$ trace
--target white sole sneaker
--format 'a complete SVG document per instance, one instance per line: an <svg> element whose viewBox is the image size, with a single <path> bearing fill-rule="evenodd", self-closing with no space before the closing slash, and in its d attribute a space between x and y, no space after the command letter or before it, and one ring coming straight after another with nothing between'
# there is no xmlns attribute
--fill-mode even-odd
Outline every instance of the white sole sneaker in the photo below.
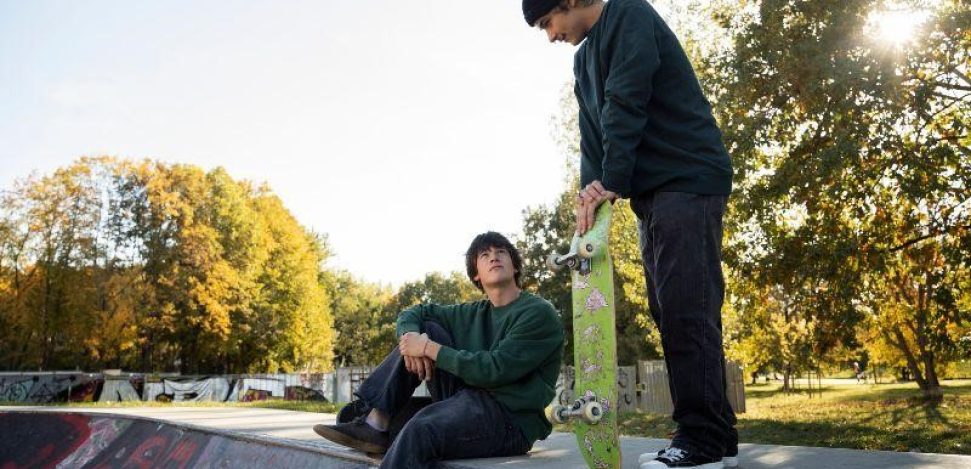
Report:
<svg viewBox="0 0 971 469"><path fill-rule="evenodd" d="M643 453L639 456L638 461L638 465L640 465L653 460L660 456L664 450L658 450L660 451L655 451Z"/></svg>
<svg viewBox="0 0 971 469"><path fill-rule="evenodd" d="M668 469L671 468L664 463L658 460L650 460L638 466L641 469ZM725 467L721 461L715 462L694 466L691 467L694 469L722 469Z"/></svg>
<svg viewBox="0 0 971 469"><path fill-rule="evenodd" d="M664 449L661 450L643 453L638 457L638 465L640 466L659 457L663 453ZM722 459L723 466L726 468L733 468L738 467L738 456L727 456Z"/></svg>

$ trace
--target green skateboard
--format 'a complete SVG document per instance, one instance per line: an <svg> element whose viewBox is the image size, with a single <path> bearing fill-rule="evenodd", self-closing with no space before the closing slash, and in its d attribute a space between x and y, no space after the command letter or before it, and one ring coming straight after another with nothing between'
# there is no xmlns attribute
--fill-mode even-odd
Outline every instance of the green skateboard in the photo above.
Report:
<svg viewBox="0 0 971 469"><path fill-rule="evenodd" d="M612 261L608 251L608 241L612 207L610 203L603 203L598 209L593 227L583 236L574 236L568 253L560 255L553 253L546 262L551 269L571 268L572 279L575 382L576 401L570 406L554 405L550 411L550 420L554 423L564 423L571 420L580 450L589 467L597 469L621 468L621 455L617 423L616 406L618 396L613 273Z"/></svg>

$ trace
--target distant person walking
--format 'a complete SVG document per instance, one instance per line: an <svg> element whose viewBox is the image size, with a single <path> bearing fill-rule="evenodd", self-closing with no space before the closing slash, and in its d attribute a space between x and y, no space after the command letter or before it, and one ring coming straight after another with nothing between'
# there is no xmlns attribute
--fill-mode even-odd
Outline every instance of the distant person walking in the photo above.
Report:
<svg viewBox="0 0 971 469"><path fill-rule="evenodd" d="M858 362L855 360L853 364L855 377L858 384L862 381L865 383L866 381L865 372L861 368Z"/></svg>

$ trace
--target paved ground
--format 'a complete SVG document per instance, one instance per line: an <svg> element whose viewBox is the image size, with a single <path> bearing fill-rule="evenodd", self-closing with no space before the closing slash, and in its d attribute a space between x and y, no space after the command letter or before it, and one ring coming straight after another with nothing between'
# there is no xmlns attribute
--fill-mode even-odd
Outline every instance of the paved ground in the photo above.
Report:
<svg viewBox="0 0 971 469"><path fill-rule="evenodd" d="M313 424L334 421L335 415L264 409L193 407L95 408L89 409L54 407L0 407L0 411L78 412L143 417L212 430L232 436L244 435L250 440L265 440L278 444L317 449L323 454L345 456L359 463L368 461L363 455L332 445L318 437L311 429ZM740 448L740 467L745 469L778 468L810 469L837 468L883 469L890 468L971 468L971 456L912 453L881 452L820 448L742 444ZM554 433L551 437L538 443L526 457L452 461L445 466L451 468L484 468L500 466L514 466L518 469L580 469L585 467L572 434ZM664 447L667 441L658 439L623 437L624 468L635 468L637 457L640 453ZM334 460L333 466L344 466Z"/></svg>

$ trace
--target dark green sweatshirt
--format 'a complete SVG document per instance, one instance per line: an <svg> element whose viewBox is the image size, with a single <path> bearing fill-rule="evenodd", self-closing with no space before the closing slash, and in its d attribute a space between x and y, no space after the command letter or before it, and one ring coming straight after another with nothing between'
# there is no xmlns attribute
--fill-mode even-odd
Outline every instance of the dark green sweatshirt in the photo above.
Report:
<svg viewBox="0 0 971 469"><path fill-rule="evenodd" d="M460 378L468 385L488 390L511 414L530 442L547 437L553 429L543 414L544 409L553 399L563 351L564 329L558 314L548 301L527 292L522 292L516 300L504 307L494 307L488 300L445 306L428 304L418 305L403 311L397 320L397 333L399 337L405 333L419 331L422 321L433 320L446 327L453 335L455 348L442 346L436 361L437 367Z"/></svg>
<svg viewBox="0 0 971 469"><path fill-rule="evenodd" d="M610 0L605 5L601 16L575 54L574 71L576 80L575 91L579 106L579 121L581 140L581 182L582 186L599 179L606 188L626 198L656 191L671 191L715 195L728 195L731 189L731 164L719 130L690 63L677 38L654 9L643 0Z"/></svg>

